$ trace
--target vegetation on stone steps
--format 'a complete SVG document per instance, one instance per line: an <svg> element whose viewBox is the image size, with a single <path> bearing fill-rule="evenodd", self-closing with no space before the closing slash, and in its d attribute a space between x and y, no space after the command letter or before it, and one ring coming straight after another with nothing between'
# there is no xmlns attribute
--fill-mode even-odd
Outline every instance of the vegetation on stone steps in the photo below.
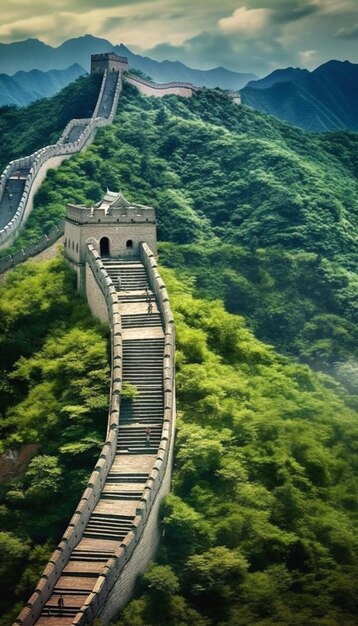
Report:
<svg viewBox="0 0 358 626"><path fill-rule="evenodd" d="M20 109L8 106L0 107L0 171L2 172L10 160L26 156L45 146L56 142L70 119L91 117L97 100L100 86L100 76L94 75L86 78L80 78L68 86L55 96L35 103L25 108Z"/></svg>
<svg viewBox="0 0 358 626"><path fill-rule="evenodd" d="M0 485L0 550L1 554L0 581L2 591L0 603L0 626L9 626L20 606L12 607L16 601L27 601L54 545L58 542L72 515L97 457L105 435L108 406L109 374L108 331L94 320L87 306L77 294L74 275L65 265L62 258L42 263L28 262L7 273L5 282L0 288L0 453L19 450L23 444L39 444L38 454L30 462L24 473Z"/></svg>
<svg viewBox="0 0 358 626"><path fill-rule="evenodd" d="M172 493L162 507L161 522L164 533L156 565L152 565L143 577L136 596L112 626L190 626L251 626L302 625L321 626L353 626L358 605L358 593L353 582L358 575L356 526L357 518L355 442L358 434L356 416L340 396L339 387L323 374L315 374L306 366L293 363L253 337L240 317L226 313L221 302L193 298L189 275L160 269L168 288L177 330L177 397L179 413Z"/></svg>

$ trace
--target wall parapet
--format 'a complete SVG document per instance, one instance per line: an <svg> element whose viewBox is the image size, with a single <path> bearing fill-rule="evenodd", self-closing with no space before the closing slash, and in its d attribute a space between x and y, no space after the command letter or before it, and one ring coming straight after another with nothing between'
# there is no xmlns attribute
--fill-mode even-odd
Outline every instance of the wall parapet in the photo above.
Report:
<svg viewBox="0 0 358 626"><path fill-rule="evenodd" d="M23 262L45 250L59 239L64 233L64 229L65 221L63 220L51 229L47 235L43 235L37 243L31 244L20 251L12 255L8 255L0 259L0 275L4 272L18 264Z"/></svg>
<svg viewBox="0 0 358 626"><path fill-rule="evenodd" d="M109 315L111 335L111 373L110 396L106 439L96 464L73 516L60 542L51 557L36 587L35 591L14 623L14 626L33 626L39 617L45 604L52 594L53 589L70 557L72 551L79 542L89 519L100 498L103 486L116 454L117 439L119 420L119 398L121 390L122 370L122 335L121 320L118 311L118 296L111 280L105 269L100 257L92 245L88 244L87 249L87 260L106 301Z"/></svg>
<svg viewBox="0 0 358 626"><path fill-rule="evenodd" d="M141 77L134 75L128 74L124 76L125 82L136 82L154 89L162 89L177 88L175 87L182 88L186 88L196 92L202 90L202 88L188 82L175 81L166 83L160 83L152 82Z"/></svg>

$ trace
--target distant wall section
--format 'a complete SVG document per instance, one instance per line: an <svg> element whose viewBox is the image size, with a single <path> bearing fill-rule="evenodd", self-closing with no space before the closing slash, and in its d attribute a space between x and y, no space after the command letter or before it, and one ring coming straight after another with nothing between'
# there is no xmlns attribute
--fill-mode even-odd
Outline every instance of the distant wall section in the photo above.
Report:
<svg viewBox="0 0 358 626"><path fill-rule="evenodd" d="M197 87L190 83L181 82L161 83L163 84L156 83L152 83L136 76L127 76L124 77L126 82L135 86L143 95L147 96L162 97L168 95L176 95L184 97L192 97L194 93L195 93L201 90Z"/></svg>

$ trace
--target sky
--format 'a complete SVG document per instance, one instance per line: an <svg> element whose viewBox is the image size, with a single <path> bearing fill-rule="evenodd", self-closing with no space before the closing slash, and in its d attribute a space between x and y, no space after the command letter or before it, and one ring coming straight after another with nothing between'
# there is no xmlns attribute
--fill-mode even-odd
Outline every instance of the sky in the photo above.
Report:
<svg viewBox="0 0 358 626"><path fill-rule="evenodd" d="M160 60L179 60L191 66L204 69L221 66L238 71L253 72L261 77L277 68L292 66L312 69L331 59L358 61L358 0L130 0L1 0L0 27L0 42L7 43L34 37L56 47L67 39L89 34L107 39L114 44L123 43L133 51Z"/></svg>

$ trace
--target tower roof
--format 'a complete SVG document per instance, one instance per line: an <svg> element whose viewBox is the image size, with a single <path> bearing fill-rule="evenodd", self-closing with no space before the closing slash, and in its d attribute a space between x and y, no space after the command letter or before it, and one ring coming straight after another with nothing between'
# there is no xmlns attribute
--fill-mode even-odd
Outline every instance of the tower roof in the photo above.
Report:
<svg viewBox="0 0 358 626"><path fill-rule="evenodd" d="M87 207L82 205L68 205L67 218L79 223L89 223L95 221L120 222L133 221L137 222L146 221L155 221L155 213L154 208L128 201L121 192L114 192L107 190L102 199L91 207Z"/></svg>
<svg viewBox="0 0 358 626"><path fill-rule="evenodd" d="M151 208L144 205L129 202L124 196L121 192L112 192L107 187L107 192L99 202L94 205L95 208L104 209L106 212L112 208L117 208L123 209L134 208L147 209Z"/></svg>

